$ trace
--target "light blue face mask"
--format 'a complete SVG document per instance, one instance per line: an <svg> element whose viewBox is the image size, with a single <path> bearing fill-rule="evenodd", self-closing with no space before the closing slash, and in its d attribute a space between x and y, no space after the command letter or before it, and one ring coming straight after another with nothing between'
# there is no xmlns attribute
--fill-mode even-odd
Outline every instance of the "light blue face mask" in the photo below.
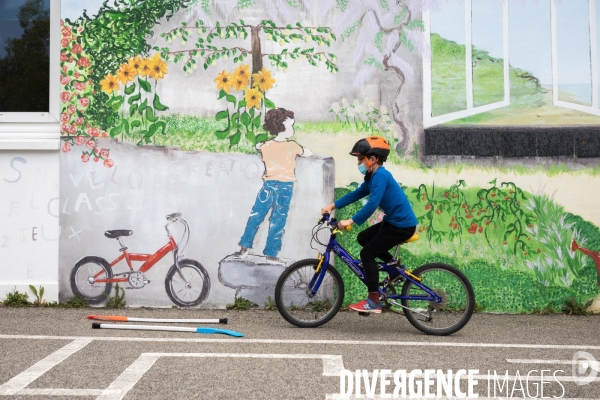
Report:
<svg viewBox="0 0 600 400"><path fill-rule="evenodd" d="M367 171L368 171L367 167L365 167L364 163L360 163L362 164L358 165L358 169L359 171L362 175L366 175Z"/></svg>

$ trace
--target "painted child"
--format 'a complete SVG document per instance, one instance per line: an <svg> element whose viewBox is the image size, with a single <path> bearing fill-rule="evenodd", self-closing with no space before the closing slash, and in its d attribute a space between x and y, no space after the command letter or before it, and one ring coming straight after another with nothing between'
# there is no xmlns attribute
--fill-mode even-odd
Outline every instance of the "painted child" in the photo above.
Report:
<svg viewBox="0 0 600 400"><path fill-rule="evenodd" d="M269 222L268 236L263 253L269 263L281 263L277 256L282 246L282 239L292 196L295 178L296 157L310 157L313 153L308 149L289 139L294 133L294 112L282 108L270 109L266 114L263 128L276 137L265 142L257 144L256 148L261 154L265 169L263 177L263 187L258 193L244 232L240 241L240 250L234 253L234 257L243 258L247 257L252 246L256 234L267 213L272 210Z"/></svg>

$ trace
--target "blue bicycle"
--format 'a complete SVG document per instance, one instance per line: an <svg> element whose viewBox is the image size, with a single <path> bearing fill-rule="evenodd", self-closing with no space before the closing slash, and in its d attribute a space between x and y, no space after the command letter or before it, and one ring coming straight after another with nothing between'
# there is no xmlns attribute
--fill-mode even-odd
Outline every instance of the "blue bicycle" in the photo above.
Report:
<svg viewBox="0 0 600 400"><path fill-rule="evenodd" d="M473 313L475 298L473 288L466 276L455 267L441 263L431 263L423 265L413 271L406 268L398 258L399 243L392 262L379 264L383 279L380 283L379 291L383 309L403 314L414 327L427 334L436 335L447 335L457 332L467 324ZM296 262L288 267L279 278L275 290L275 299L278 310L285 320L298 327L317 327L331 320L342 306L344 295L344 283L339 273L330 263L332 252L338 256L361 281L365 281L365 273L360 260L352 257L336 240L336 235L341 233L337 226L337 221L326 213L313 229L311 248L315 242L325 247L325 251L315 259L307 259ZM318 237L318 232L329 228L330 234L328 243L322 243ZM415 235L406 242L416 241L419 235Z"/></svg>

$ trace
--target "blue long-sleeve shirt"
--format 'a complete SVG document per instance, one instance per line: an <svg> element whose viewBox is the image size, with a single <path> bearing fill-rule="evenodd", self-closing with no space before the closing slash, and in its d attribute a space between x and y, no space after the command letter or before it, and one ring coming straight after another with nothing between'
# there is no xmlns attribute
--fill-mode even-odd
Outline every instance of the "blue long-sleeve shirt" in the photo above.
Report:
<svg viewBox="0 0 600 400"><path fill-rule="evenodd" d="M364 197L369 196L367 203L352 217L353 221L357 224L362 224L376 211L377 207L381 208L385 215L384 220L397 227L402 228L406 228L416 226L418 222L407 198L402 189L394 179L391 173L381 166L371 175L369 180L362 183L357 189L352 192L347 194L335 202L335 208L342 208Z"/></svg>

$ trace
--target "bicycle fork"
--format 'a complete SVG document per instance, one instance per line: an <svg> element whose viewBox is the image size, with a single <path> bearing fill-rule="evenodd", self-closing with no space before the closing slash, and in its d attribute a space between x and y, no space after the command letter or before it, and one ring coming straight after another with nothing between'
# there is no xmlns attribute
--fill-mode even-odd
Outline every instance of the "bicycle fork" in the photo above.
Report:
<svg viewBox="0 0 600 400"><path fill-rule="evenodd" d="M184 276L181 270L180 264L179 262L178 249L176 246L173 250L174 261L177 271L178 274L188 287L189 283Z"/></svg>
<svg viewBox="0 0 600 400"><path fill-rule="evenodd" d="M315 269L315 273L311 279L308 286L309 292L310 290L309 298L313 298L318 290L325 274L329 261L330 253L326 251L325 253L319 256L319 263Z"/></svg>

